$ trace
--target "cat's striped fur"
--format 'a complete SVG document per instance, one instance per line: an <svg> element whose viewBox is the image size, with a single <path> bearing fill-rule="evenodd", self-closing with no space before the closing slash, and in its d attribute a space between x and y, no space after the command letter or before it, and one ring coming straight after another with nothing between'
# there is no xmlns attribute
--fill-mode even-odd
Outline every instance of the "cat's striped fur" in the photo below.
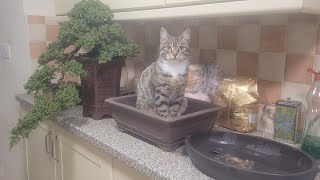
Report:
<svg viewBox="0 0 320 180"><path fill-rule="evenodd" d="M191 36L191 30L189 29L185 30L179 37L171 37L164 28L161 28L160 33L160 52L158 60L145 69L142 73L137 86L137 108L145 110L156 114L162 117L167 118L179 116L187 109L187 100L184 95L188 77L189 58L190 60L189 51L189 44Z"/></svg>

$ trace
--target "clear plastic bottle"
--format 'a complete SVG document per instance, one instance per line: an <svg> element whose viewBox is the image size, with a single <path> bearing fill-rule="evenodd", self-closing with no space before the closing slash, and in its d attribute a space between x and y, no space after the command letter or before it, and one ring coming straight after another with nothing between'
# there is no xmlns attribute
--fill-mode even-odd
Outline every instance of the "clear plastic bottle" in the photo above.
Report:
<svg viewBox="0 0 320 180"><path fill-rule="evenodd" d="M315 159L320 160L320 72L316 72L311 69L307 70L315 75L315 77L314 81L309 90L306 97L308 104L308 106L305 118L305 125L303 133L302 146L301 145L302 150L314 157Z"/></svg>

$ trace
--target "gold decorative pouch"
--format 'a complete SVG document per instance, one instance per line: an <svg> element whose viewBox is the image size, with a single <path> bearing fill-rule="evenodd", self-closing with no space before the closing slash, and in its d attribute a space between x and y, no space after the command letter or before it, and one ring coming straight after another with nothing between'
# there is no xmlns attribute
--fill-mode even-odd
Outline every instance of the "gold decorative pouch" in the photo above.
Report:
<svg viewBox="0 0 320 180"><path fill-rule="evenodd" d="M248 132L256 129L257 123L258 105L258 101L259 97L257 87L257 82L255 79L248 77L233 77L231 78L226 78L222 80L221 85L217 88L215 92L211 94L211 99L213 103L223 106L225 108L219 116L216 124L221 126L241 132Z"/></svg>

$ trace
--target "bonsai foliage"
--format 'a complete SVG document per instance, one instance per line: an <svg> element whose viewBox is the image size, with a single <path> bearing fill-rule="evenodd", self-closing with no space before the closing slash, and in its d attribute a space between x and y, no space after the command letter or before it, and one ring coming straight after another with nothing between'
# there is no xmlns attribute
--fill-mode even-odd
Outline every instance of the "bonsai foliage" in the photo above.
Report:
<svg viewBox="0 0 320 180"><path fill-rule="evenodd" d="M33 73L24 86L28 93L35 93L35 98L33 107L25 116L19 119L17 125L11 130L10 145L10 149L23 138L27 138L32 130L38 127L39 123L50 118L60 111L76 105L80 103L79 93L74 82L69 82L65 80L65 75L72 75L81 76L85 75L82 65L74 59L75 54L82 48L91 49L91 51L83 55L98 59L100 63L104 63L110 61L115 57L120 56L134 56L139 53L138 48L133 42L127 40L120 25L112 20L113 15L109 7L97 0L83 0L75 5L73 9L68 14L69 20L61 24L59 31L57 40L49 44L45 52L41 54L38 60L39 68ZM72 48L71 52L67 52L67 48Z"/></svg>

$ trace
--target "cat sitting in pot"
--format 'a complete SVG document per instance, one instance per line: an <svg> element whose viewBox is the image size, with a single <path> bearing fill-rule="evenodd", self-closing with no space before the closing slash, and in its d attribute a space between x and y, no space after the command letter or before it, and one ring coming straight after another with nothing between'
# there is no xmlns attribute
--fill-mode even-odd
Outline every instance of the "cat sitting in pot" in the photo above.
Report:
<svg viewBox="0 0 320 180"><path fill-rule="evenodd" d="M188 105L186 97L184 96L188 78L189 59L190 59L189 45L191 36L191 31L188 27L180 36L175 37L168 34L163 26L160 31L160 51L158 60L152 64L143 71L137 85L137 108L150 112L165 118L171 118L179 116L185 111Z"/></svg>

